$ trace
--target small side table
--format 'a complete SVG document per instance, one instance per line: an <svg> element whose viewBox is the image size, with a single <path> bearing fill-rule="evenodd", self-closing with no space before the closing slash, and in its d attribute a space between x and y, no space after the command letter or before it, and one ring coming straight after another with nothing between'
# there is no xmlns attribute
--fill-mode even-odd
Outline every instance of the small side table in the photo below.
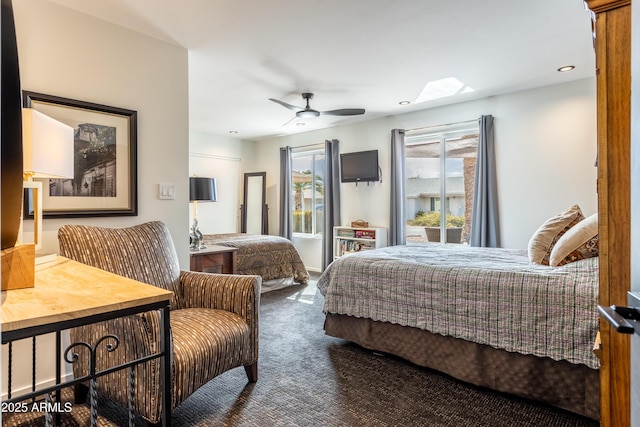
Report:
<svg viewBox="0 0 640 427"><path fill-rule="evenodd" d="M195 251L190 251L190 270L200 272L228 274L236 274L237 266L237 248L218 245L211 245L206 248Z"/></svg>
<svg viewBox="0 0 640 427"><path fill-rule="evenodd" d="M99 343L105 346L104 337L91 347L85 343L63 343L61 332L67 329L154 310L160 310L160 320L159 329L160 345L156 353L122 364L113 370L123 369L146 362L150 359L160 358L160 372L162 376L162 426L171 426L172 383L170 358L172 347L169 337L170 325L170 300L172 292L58 256L55 261L35 266L35 287L2 291L0 310L1 343L7 345L8 363L7 381L7 397L3 399L3 404L10 404L9 408L31 408L30 404L23 403L44 395L46 404L45 415L45 425L60 424L61 406L61 390L74 384L74 380L63 380L62 369L77 361L76 359L67 359L67 354L73 354L77 347L86 346L93 359ZM30 389L20 387L18 393L12 389L12 367L14 363L21 368L25 362L13 359L12 350L13 342L25 339L32 339L32 381ZM36 368L40 366L36 359L36 336L55 332L55 350L49 349L55 367L55 385L36 384ZM95 389L92 381L113 369L99 370L92 364L86 368L84 380L90 380L90 395ZM90 426L97 426L97 403L90 398ZM129 425L133 425L133 408L129 406ZM124 342L125 337L114 337L109 343L117 342Z"/></svg>

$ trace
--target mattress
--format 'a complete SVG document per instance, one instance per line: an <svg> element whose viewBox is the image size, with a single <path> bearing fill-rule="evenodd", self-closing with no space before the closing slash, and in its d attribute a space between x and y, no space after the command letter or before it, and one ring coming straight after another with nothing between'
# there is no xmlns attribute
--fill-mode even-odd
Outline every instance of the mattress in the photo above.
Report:
<svg viewBox="0 0 640 427"><path fill-rule="evenodd" d="M597 299L598 295L598 258L591 258L556 267L544 266L530 263L526 251L494 248L478 248L461 245L426 244L428 245L395 246L357 253L339 258L326 269L318 280L318 287L325 296L323 312L353 316L422 329L437 334L454 337L508 351L566 361L597 369L600 363L592 351L598 327Z"/></svg>
<svg viewBox="0 0 640 427"><path fill-rule="evenodd" d="M237 274L260 275L265 282L270 280L292 278L294 282L304 284L308 283L309 275L299 254L290 240L279 236L246 234L242 233L228 233L224 234L205 234L203 240L204 245L219 245L237 248Z"/></svg>

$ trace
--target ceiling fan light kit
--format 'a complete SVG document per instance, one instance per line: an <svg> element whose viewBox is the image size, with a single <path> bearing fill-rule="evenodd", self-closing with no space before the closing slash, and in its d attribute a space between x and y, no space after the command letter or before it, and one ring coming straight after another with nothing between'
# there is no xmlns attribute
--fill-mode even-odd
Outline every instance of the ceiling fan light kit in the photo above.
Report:
<svg viewBox="0 0 640 427"><path fill-rule="evenodd" d="M320 114L320 112L312 109L304 109L306 110L298 111L295 115L299 118L309 118L318 117Z"/></svg>
<svg viewBox="0 0 640 427"><path fill-rule="evenodd" d="M271 98L268 99L296 112L296 117L301 119L314 118L323 115L348 116L357 115L361 115L365 113L365 109L355 108L350 108L326 111L320 111L310 108L309 101L314 98L314 93L302 93L302 98L306 101L306 105L304 108L295 106L279 100Z"/></svg>

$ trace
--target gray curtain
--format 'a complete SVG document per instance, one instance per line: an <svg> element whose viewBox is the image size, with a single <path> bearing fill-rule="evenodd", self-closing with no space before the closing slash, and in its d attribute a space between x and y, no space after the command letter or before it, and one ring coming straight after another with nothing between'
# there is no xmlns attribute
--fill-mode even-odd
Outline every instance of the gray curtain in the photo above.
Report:
<svg viewBox="0 0 640 427"><path fill-rule="evenodd" d="M405 131L400 129L393 129L391 132L391 167L390 180L391 186L390 203L391 207L390 216L389 246L406 244L405 199L405 146L404 141Z"/></svg>
<svg viewBox="0 0 640 427"><path fill-rule="evenodd" d="M280 236L292 240L293 227L292 222L292 184L291 147L287 146L287 147L280 148L280 215L279 222Z"/></svg>
<svg viewBox="0 0 640 427"><path fill-rule="evenodd" d="M325 141L325 159L323 209L324 213L323 225L322 258L322 266L323 272L333 259L333 228L337 225L341 225L340 198L339 142L339 140Z"/></svg>
<svg viewBox="0 0 640 427"><path fill-rule="evenodd" d="M470 246L489 247L499 247L500 242L499 235L498 206L494 138L493 115L484 115L480 117L479 128L479 136L474 195L474 201L470 242Z"/></svg>

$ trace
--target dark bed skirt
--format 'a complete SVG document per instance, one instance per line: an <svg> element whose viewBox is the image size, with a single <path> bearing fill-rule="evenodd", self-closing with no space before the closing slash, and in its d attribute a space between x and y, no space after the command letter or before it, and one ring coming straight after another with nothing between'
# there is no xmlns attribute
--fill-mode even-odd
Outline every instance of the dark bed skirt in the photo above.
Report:
<svg viewBox="0 0 640 427"><path fill-rule="evenodd" d="M439 335L420 329L345 315L328 314L325 321L325 334L353 342L365 348L395 355L421 366L442 372L462 381L549 404L598 420L600 403L599 390L599 371L586 366L529 355L509 352L456 338Z"/></svg>

